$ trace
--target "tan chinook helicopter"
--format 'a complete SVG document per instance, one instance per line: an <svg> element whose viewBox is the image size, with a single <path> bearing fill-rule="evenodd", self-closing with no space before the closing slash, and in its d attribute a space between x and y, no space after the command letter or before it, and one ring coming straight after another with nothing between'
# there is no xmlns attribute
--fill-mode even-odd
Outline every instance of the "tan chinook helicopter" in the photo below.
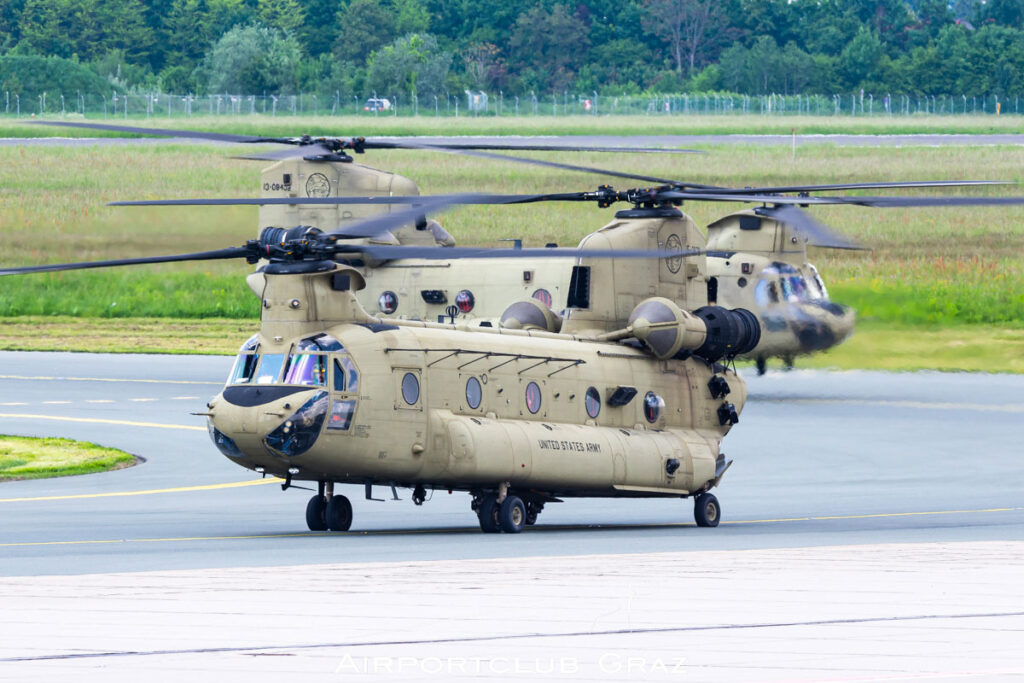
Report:
<svg viewBox="0 0 1024 683"><path fill-rule="evenodd" d="M248 278L259 282L261 330L243 345L224 389L208 403L208 425L215 446L230 460L253 471L282 478L285 490L298 481L318 482L318 491L307 503L306 520L310 530L348 530L352 522L352 506L335 484L364 485L368 499L374 485L412 488L414 503L422 504L431 490L468 491L482 531L516 533L534 522L546 504L580 496L693 498L696 524L716 527L722 514L713 493L731 463L721 451L722 439L737 421L747 393L742 378L720 362L755 347L761 329L752 313L709 305L687 313L666 297L650 296L638 302L624 327L604 332L607 311L570 307L557 333L550 331L552 311L534 298L516 302L503 313L501 325L487 329L466 324L386 319L368 314L355 295L366 284L363 275L345 260L397 258L406 247L366 244L364 240L451 205L474 202L501 203L504 198L456 195L421 199L420 205L352 223L330 233L308 227L265 229L260 238L239 247L189 254L0 269L6 275L155 263L241 258L252 264L267 262ZM582 265L606 257L647 261L681 258L688 253L594 247L586 250L519 249L492 252L509 259L572 258ZM453 248L445 257L483 256L480 251Z"/></svg>
<svg viewBox="0 0 1024 683"><path fill-rule="evenodd" d="M356 295L363 306L388 319L463 320L479 325L494 325L511 302L533 296L556 312L571 308L577 278L585 275L609 287L600 290L611 303L595 302L609 311L602 324L605 331L623 326L640 295L658 293L687 311L709 304L755 311L763 326L760 344L740 358L755 360L760 374L765 372L768 358L779 357L790 367L797 356L827 350L852 334L856 314L847 306L831 301L824 281L807 255L807 246L849 249L864 248L821 224L798 207L813 204L852 204L864 206L942 206L943 198L832 196L810 196L817 192L999 184L994 181L917 181L727 188L618 171L496 154L490 150L689 152L656 148L567 146L542 144L446 143L319 137L275 138L75 122L51 122L60 125L134 133L171 135L232 142L288 144L288 149L245 157L278 162L263 171L261 199L200 199L121 202L136 205L258 204L261 226L310 225L329 230L348 221L389 210L396 204L418 202L418 188L407 178L354 163L347 151L359 153L376 148L430 149L655 183L655 187L618 191L604 185L592 192L523 196L519 201L593 201L603 208L618 202L633 203L633 208L618 212L612 222L581 240L579 247L611 241L615 248L689 250L698 252L653 268L638 268L635 261L604 260L583 274L571 258L538 259L525 264L521 258L447 259L415 248L453 247L456 241L437 223L420 214L407 225L371 237L367 242L413 247L385 261L362 257L353 260L368 285ZM715 220L703 234L691 218L677 209L686 201L720 201L762 204Z"/></svg>

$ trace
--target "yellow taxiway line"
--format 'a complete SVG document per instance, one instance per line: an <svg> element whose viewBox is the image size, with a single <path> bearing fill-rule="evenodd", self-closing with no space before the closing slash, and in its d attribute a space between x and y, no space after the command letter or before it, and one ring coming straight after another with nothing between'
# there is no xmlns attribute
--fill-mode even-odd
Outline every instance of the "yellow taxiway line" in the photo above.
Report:
<svg viewBox="0 0 1024 683"><path fill-rule="evenodd" d="M122 491L87 494L77 494L0 499L0 503L45 501L135 496L169 493L214 490L236 488L281 482L275 477L270 478L215 484L132 491Z"/></svg>
<svg viewBox="0 0 1024 683"><path fill-rule="evenodd" d="M113 425L169 429L200 431L207 431L206 427L202 426L159 423L97 418L83 418L37 414L13 413L0 413L0 418L31 420L49 420L82 423L109 424Z"/></svg>
<svg viewBox="0 0 1024 683"><path fill-rule="evenodd" d="M411 534L437 534L470 533L479 531L476 526L460 528L403 529L358 531L337 533L325 532L305 532L224 536L160 537L153 538L56 541L0 543L0 547L17 547L118 544L129 543L161 543L236 540L257 540L279 538L300 538L324 536L377 536ZM891 517L989 513L1011 512L1024 510L1020 507L982 509L885 513L858 515L788 518L749 520L723 521L722 525L763 524L828 520L847 520ZM591 528L597 526L611 530L618 528L663 528L695 526L691 523L663 523L665 524L609 525L558 525L534 527L530 532L545 531L560 531Z"/></svg>
<svg viewBox="0 0 1024 683"><path fill-rule="evenodd" d="M165 384L186 385L198 385L223 386L223 382L154 379L138 378L113 378L79 377L39 376L0 375L0 380L48 381L73 381L96 382L129 383Z"/></svg>

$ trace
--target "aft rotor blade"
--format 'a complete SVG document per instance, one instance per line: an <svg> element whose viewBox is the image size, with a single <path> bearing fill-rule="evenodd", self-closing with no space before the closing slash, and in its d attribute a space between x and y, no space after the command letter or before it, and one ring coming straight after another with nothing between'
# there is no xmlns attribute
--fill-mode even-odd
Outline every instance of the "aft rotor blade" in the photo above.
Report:
<svg viewBox="0 0 1024 683"><path fill-rule="evenodd" d="M436 213L452 206L477 203L505 203L499 200L502 195L483 195L470 193L423 197L409 208L378 215L352 222L338 229L325 234L324 237L353 238L374 237L390 230L418 220L428 214Z"/></svg>
<svg viewBox="0 0 1024 683"><path fill-rule="evenodd" d="M677 181L656 177L584 166L575 165L507 155L473 149L459 148L448 148L436 145L413 143L404 143L406 148L439 151L461 155L519 163L580 172L626 178L670 185L678 185ZM700 187L711 187L709 186L696 186Z"/></svg>
<svg viewBox="0 0 1024 683"><path fill-rule="evenodd" d="M84 122L58 121L35 121L31 123L38 125L59 126L72 128L98 130L154 136L165 136L186 138L203 139L217 141L246 143L265 142L267 139L254 136L186 130L168 129L129 126Z"/></svg>
<svg viewBox="0 0 1024 683"><path fill-rule="evenodd" d="M657 250L589 249L551 248L491 248L367 245L347 245L341 255L348 251L359 253L381 260L408 259L453 260L468 258L621 258L653 259L675 258L705 254L704 250L675 251Z"/></svg>
<svg viewBox="0 0 1024 683"><path fill-rule="evenodd" d="M243 155L231 157L238 159L251 160L274 161L299 157L334 156L345 156L345 151L335 151L320 143L311 143L309 144L298 144L289 148L248 155ZM282 142L278 141L258 140L257 142Z"/></svg>
<svg viewBox="0 0 1024 683"><path fill-rule="evenodd" d="M253 250L246 247L232 247L219 250L186 254L86 262L54 264L12 268L0 268L0 276L44 272L52 272L148 264L190 261L215 260L239 258L247 258L254 255Z"/></svg>
<svg viewBox="0 0 1024 683"><path fill-rule="evenodd" d="M795 206L779 206L755 210L758 215L766 215L780 222L787 224L803 235L808 238L808 243L817 247L859 250L864 250L868 248L849 239L840 233L818 221L801 209Z"/></svg>

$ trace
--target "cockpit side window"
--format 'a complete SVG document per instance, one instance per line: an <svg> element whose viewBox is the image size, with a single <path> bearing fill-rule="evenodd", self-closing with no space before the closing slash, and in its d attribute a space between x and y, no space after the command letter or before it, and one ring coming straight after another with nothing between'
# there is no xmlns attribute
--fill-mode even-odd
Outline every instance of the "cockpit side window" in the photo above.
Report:
<svg viewBox="0 0 1024 683"><path fill-rule="evenodd" d="M257 364L259 359L259 355L252 353L241 353L237 358L228 380L228 384L243 384L251 382L255 373Z"/></svg>
<svg viewBox="0 0 1024 683"><path fill-rule="evenodd" d="M239 384L250 383L253 379L259 359L257 352L259 348L259 335L254 335L241 345L238 356L228 379L228 384Z"/></svg>
<svg viewBox="0 0 1024 683"><path fill-rule="evenodd" d="M829 297L827 289L816 268L813 264L808 264L812 274L812 279L819 291L819 298L827 301Z"/></svg>
<svg viewBox="0 0 1024 683"><path fill-rule="evenodd" d="M333 361L333 388L335 392L340 392L345 391L346 386L345 381L345 373L342 367L339 359L335 358Z"/></svg>

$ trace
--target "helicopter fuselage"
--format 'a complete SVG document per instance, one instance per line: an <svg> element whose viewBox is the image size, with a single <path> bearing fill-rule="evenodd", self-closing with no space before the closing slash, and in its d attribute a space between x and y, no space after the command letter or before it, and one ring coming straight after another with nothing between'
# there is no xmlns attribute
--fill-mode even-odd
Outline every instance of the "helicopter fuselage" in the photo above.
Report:
<svg viewBox="0 0 1024 683"><path fill-rule="evenodd" d="M732 423L721 420L718 408L727 403L740 412L745 399L745 384L734 372L698 359L657 361L644 351L619 344L580 341L543 333L500 330L459 331L450 326L421 327L345 324L283 342L259 336L241 356L226 388L211 402L211 429L218 447L235 463L284 478L345 483L375 483L468 491L505 485L551 496L692 495L711 487L721 473L720 443ZM726 400L712 400L707 383L717 374L731 389Z"/></svg>

